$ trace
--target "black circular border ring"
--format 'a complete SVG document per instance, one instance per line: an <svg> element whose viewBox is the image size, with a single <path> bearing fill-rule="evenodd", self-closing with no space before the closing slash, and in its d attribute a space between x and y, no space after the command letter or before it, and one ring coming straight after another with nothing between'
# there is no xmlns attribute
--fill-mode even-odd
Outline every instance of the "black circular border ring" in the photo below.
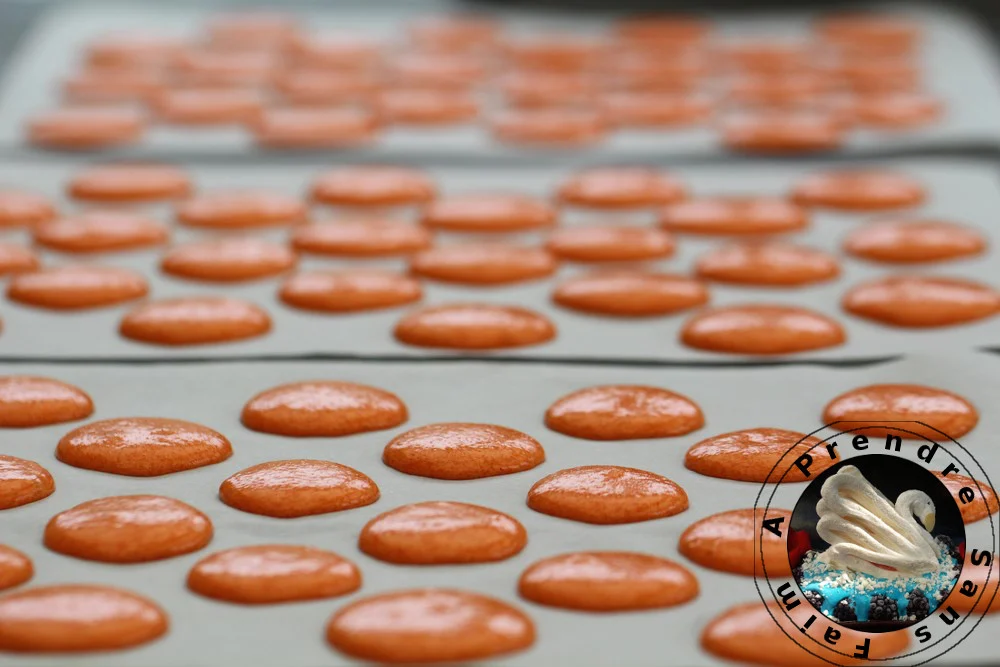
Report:
<svg viewBox="0 0 1000 667"><path fill-rule="evenodd" d="M799 449L807 440L828 429L836 430L841 425L856 423L871 425L871 421L858 422L841 420L827 424L807 434L786 451L773 466L757 494L753 508L755 512L760 508L761 499L768 487L772 487L762 511L765 516L779 487L799 456L840 436L856 432L851 429L840 430L803 450ZM995 488L981 464L960 442L935 427L916 420L885 420L876 422L884 428L907 434L939 447L947 453L966 470L970 469L959 458L941 443L922 434L893 424L915 424L939 434L956 446L973 461L979 473L970 475L981 497L986 498L982 484L991 490ZM990 576L995 568L991 567L987 573L985 584L970 612L965 614L956 625L937 641L918 650L883 658L866 658L868 662L890 662L913 656L928 650L956 632L976 611L989 587ZM831 664L844 666L798 642L781 624L773 613L761 588L759 578L755 573L754 582L759 596L767 611L783 634L811 655ZM942 652L917 663L910 663L912 667L930 662L945 654L971 634L982 620L1000 589L994 589L988 605L984 606L975 622L965 635ZM768 590L774 602L779 599L770 585L763 556L763 545L755 526L755 541L758 546L761 567ZM995 522L992 513L987 513L991 535L991 547L995 556L1000 555ZM792 462L776 480L774 475L783 462L793 451L795 455ZM856 661L854 656L824 646L825 650ZM822 646L817 639L804 633L813 642ZM785 609L785 617L792 621Z"/></svg>

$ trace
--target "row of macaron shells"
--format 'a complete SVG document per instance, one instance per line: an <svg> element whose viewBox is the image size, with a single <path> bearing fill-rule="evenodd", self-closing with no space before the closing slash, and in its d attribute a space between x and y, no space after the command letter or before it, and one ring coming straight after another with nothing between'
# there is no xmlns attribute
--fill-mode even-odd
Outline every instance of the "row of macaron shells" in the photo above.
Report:
<svg viewBox="0 0 1000 667"><path fill-rule="evenodd" d="M919 43L919 28L904 21L875 18L820 23L817 41L760 40L717 47L705 44L709 26L695 20L671 24L624 23L617 43L564 35L501 40L510 75L498 79L502 98L520 108L503 112L493 120L495 135L507 141L564 144L590 143L603 137L609 125L671 126L705 122L715 105L713 95L691 90L715 71L736 69L744 74L724 88L723 100L767 112L733 117L723 132L728 144L737 149L816 150L835 148L853 122L876 127L919 127L941 116L942 102L918 91L921 70L913 57ZM160 120L197 125L248 123L261 144L280 148L353 144L372 140L383 120L420 125L467 123L480 113L480 101L468 91L492 77L482 47L497 43L497 26L487 21L437 23L437 45L418 25L409 51L394 56L384 75L393 88L378 96L383 46L358 38L301 36L289 17L234 19L210 24L207 38L193 45L169 38L110 37L89 47L86 69L64 82L70 102L149 102ZM40 144L58 147L96 148L139 140L146 124L142 114L123 108L68 108L35 116L28 125L29 138ZM285 106L269 108L265 91L275 87ZM602 80L619 90L594 101ZM362 111L376 97L375 113Z"/></svg>
<svg viewBox="0 0 1000 667"><path fill-rule="evenodd" d="M550 234L546 249L493 243L443 246L422 250L411 261L412 274L430 279L476 285L522 282L552 275L558 259L620 265L664 258L674 252L673 232L752 238L754 243L718 249L703 257L697 270L701 279L768 286L793 286L829 280L839 275L837 259L819 250L782 243L760 244L758 237L801 230L808 224L807 205L858 211L908 208L924 200L924 186L902 175L888 172L832 172L803 178L790 199L729 197L685 199L684 187L669 175L641 167L587 170L564 183L558 194L563 206L615 211L659 209L661 228L620 224L558 229ZM357 167L331 171L316 180L311 193L316 202L381 215L388 209L423 207L421 227L381 219L299 226L292 232L293 249L330 256L373 257L414 253L432 243L432 232L489 232L488 237L549 228L558 220L556 210L543 200L515 195L470 195L436 198L435 184L420 171L385 167ZM985 318L997 313L1000 299L994 289L971 281L913 276L892 276L854 287L843 302L851 313L899 326L941 326ZM167 229L137 213L95 212L53 222L54 207L33 194L10 191L0 198L5 226L30 224L39 245L70 252L110 251L160 244L167 240ZM700 280L672 274L617 270L574 277L557 287L552 298L563 307L614 316L665 315L705 304L710 294ZM541 315L525 309L463 305L419 312L400 322L396 335L407 344L488 349L496 344L498 331L515 331L518 345L542 343L555 336L555 328ZM953 223L916 219L871 224L854 232L845 243L848 252L869 260L909 264L982 254L987 243L979 232ZM279 294L291 306L317 311L340 312L389 307L418 301L423 293L415 277L382 272L303 272L287 279ZM23 303L51 308L96 307L137 299L149 291L144 277L131 271L91 266L45 269L14 278L7 295ZM294 266L296 256L286 247L239 238L171 249L161 264L168 273L195 280L231 282L280 274ZM253 304L231 300L201 299L142 305L133 320L204 319L201 333L188 328L188 339L147 332L123 323L123 333L141 341L177 344L230 340L261 335L270 329L270 316ZM177 205L180 222L198 228L241 230L301 222L307 215L306 205L292 197L266 192L219 192L189 199ZM104 205L138 204L190 194L191 181L176 167L148 166L95 166L70 181L69 192L75 198ZM839 344L845 340L841 326L827 316L808 314L822 334L808 341L792 332L775 347L732 349L691 332L683 340L694 347L749 353L781 353ZM755 319L752 329L782 330L795 312L776 306L716 310L696 316L688 329L704 329L703 320ZM489 323L479 335L461 325L436 341L427 338L429 320L454 322L477 317ZM7 245L8 270L33 268L35 261L27 250ZM234 330L218 330L213 319L239 323ZM77 294L63 294L84 279L91 286Z"/></svg>
<svg viewBox="0 0 1000 667"><path fill-rule="evenodd" d="M853 100L834 97L829 110L772 109L714 111L719 104L704 93L617 93L606 98L599 110L556 107L500 110L494 113L489 127L494 140L516 145L568 148L603 141L614 129L679 130L702 126L717 128L722 143L728 150L759 154L806 154L838 150L850 137L850 130L917 130L942 118L945 103L932 96L915 93L893 93ZM469 125L480 112L477 100L464 94L404 90L389 92L376 110L352 107L289 107L267 108L255 91L227 90L182 90L165 99L175 106L159 113L185 118L221 118L210 125L244 125L250 130L258 146L270 149L326 149L368 146L378 140L389 118L401 125L430 125L428 118L447 118L451 124ZM150 121L144 112L134 108L78 106L35 114L25 128L30 143L48 149L97 150L139 143L145 135ZM445 124L436 119L435 127Z"/></svg>
<svg viewBox="0 0 1000 667"><path fill-rule="evenodd" d="M522 648L534 639L530 619L496 600L456 591L421 591L362 599L333 617L327 633L332 644L354 656L383 660L472 658ZM54 517L45 531L46 546L67 555L108 562L143 562L200 550L210 542L212 530L208 517L182 502L156 495L91 500ZM547 558L526 569L518 588L525 598L542 604L594 611L665 607L686 602L698 594L697 579L681 565L646 554L589 552ZM387 562L417 564L488 562L511 557L523 548L528 535L517 519L487 508L457 503L428 502L405 506L377 516L361 531L359 549ZM226 437L201 425L171 419L107 419L72 430L58 443L57 458L72 466L131 476L161 475L220 462L232 453ZM190 572L189 587L201 594L233 602L263 603L343 595L361 586L357 567L335 554L305 547L263 546L222 551L199 562ZM251 399L243 409L242 423L253 430L295 437L338 436L399 426L409 418L404 404L390 392L351 383L317 382L278 386ZM687 508L687 494L670 480L650 472L613 466L587 466L553 473L534 485L528 495L528 507L555 516L590 523L627 523L674 515ZM526 471L545 460L541 445L525 433L487 424L434 424L406 431L389 442L382 459L401 472L440 479L470 479ZM327 461L292 460L259 464L233 475L220 486L220 499L237 509L281 518L346 510L375 502L380 494L373 480L356 470ZM583 389L558 400L546 413L546 425L572 437L604 440L679 436L705 425L699 407L682 395L653 387L608 386ZM423 647L386 648L377 632L362 639L349 630L358 615L415 608L428 612L427 605L461 606L488 615L514 615L523 631L506 638L487 637L488 652L468 655L469 644L458 642L451 653L422 654ZM922 419L958 437L975 427L979 415L968 401L947 391L911 385L867 386L833 399L823 419ZM752 429L706 439L692 447L685 460L688 467L703 474L758 482L766 480L773 463L804 435L776 429ZM706 568L753 575L753 541L760 519L749 509L711 516L691 526L681 538L680 553ZM90 398L80 389L46 378L10 377L3 381L4 410L0 414L5 427L30 427L86 418L94 410ZM55 490L50 473L33 462L3 456L7 493L2 493L5 508L40 500ZM141 607L149 602L125 592L89 587L28 589L5 598L12 605L98 600ZM70 632L61 640L63 650L116 648L154 638L166 630L166 619L159 610L125 638L84 640ZM52 651L53 646L13 616L7 617L0 598L0 649ZM159 525L168 513L169 540L163 541L124 520L115 530L132 533L124 540L106 541L107 517L126 514ZM238 574L248 560L279 572L289 562L300 563L299 575L285 576L279 588ZM31 562L17 551L3 550L1 579L11 587L31 578ZM977 521L998 509L992 494L962 508L965 521ZM782 542L769 539L765 559L780 577L789 574ZM621 576L662 579L656 590L622 585ZM917 414L913 407L932 398L942 408L934 415ZM609 404L632 407L609 419L593 406ZM858 397L882 407L863 414L850 412ZM705 647L713 651L712 625L706 629ZM725 641L716 652L723 656L734 647ZM749 446L758 453L753 457L742 456ZM581 569L596 578L579 580ZM135 443L157 444L155 448L135 447ZM954 479L956 494L964 482Z"/></svg>

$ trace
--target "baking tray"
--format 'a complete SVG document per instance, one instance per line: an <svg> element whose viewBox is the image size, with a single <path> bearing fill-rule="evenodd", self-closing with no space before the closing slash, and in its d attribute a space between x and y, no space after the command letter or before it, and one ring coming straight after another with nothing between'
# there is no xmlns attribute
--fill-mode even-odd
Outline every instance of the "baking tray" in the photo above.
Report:
<svg viewBox="0 0 1000 667"><path fill-rule="evenodd" d="M558 278L508 287L481 288L443 285L426 281L423 305L470 301L523 305L548 315L559 327L559 336L550 344L475 354L524 359L632 361L638 363L735 363L786 360L856 361L885 358L932 349L968 349L1000 345L1000 324L996 318L962 326L923 330L892 328L849 315L839 308L840 297L849 287L865 280L900 271L958 276L1000 286L1000 262L995 249L981 257L918 268L895 268L842 257L843 273L838 281L792 290L712 286L713 305L766 302L804 306L836 317L847 328L848 342L840 347L779 357L751 357L698 351L680 345L677 334L690 313L652 319L619 319L575 313L550 304L550 293L558 279L583 270L580 265L564 265ZM226 295L259 303L273 315L275 327L269 335L251 341L175 348L152 346L119 338L116 325L128 306L65 314L28 307L4 300L0 308L4 331L0 335L0 357L48 359L190 359L231 357L366 356L398 358L469 355L402 345L391 336L394 324L409 308L347 315L309 313L288 308L277 299L277 279L235 286L202 284L170 278L158 272L159 250L90 257L43 252L46 265L91 261L137 269L151 280L151 298L191 295ZM859 168L888 168L912 175L927 185L931 196L924 206L905 214L955 220L979 228L988 237L997 238L996 212L1000 209L1000 184L994 167L985 162L936 159L856 163ZM772 163L725 166L696 166L671 170L697 195L749 193L783 195L802 175L831 167L822 162L792 164ZM574 170L568 168L495 166L487 168L428 167L444 194L499 191L551 196L557 184ZM303 195L321 168L307 165L264 165L186 166L200 189L261 188ZM88 162L68 159L58 161L0 162L0 184L60 197L67 179ZM845 234L867 220L887 216L818 212L810 229L789 239L836 252ZM683 236L676 257L650 265L670 271L689 274L696 258L709 248L727 242ZM302 268L373 266L405 269L405 262L350 262L307 256ZM571 211L562 222L567 225L619 220L611 215ZM205 237L206 233L177 227L175 242ZM150 213L169 220L169 207L150 207ZM284 239L286 230L261 233L269 238ZM652 214L636 216L631 222L651 223ZM441 235L441 242L455 241L454 235ZM540 242L540 235L518 240ZM316 209L315 216L331 215ZM18 239L18 232L4 238Z"/></svg>
<svg viewBox="0 0 1000 667"><path fill-rule="evenodd" d="M96 409L92 419L145 415L188 419L218 430L233 441L234 457L218 465L156 478L131 478L75 469L54 459L56 441L76 425L64 424L4 433L0 453L33 459L51 470L58 488L48 499L0 513L0 541L28 553L38 570L32 585L72 582L102 583L133 589L161 603L171 616L172 629L164 639L136 650L90 656L17 656L0 662L31 667L215 667L269 665L297 667L354 664L325 645L323 630L329 615L351 600L391 589L442 586L479 591L512 602L529 613L538 625L538 641L531 650L486 664L659 667L726 664L701 651L697 639L706 622L733 604L758 600L753 578L715 572L689 562L677 553L678 536L693 522L716 512L753 506L760 485L705 477L683 468L684 453L692 444L713 434L766 425L808 432L820 427L823 405L840 393L869 383L915 382L959 392L982 410L981 422L961 441L994 480L1000 477L1000 451L993 441L1000 422L1000 356L968 353L927 355L859 368L797 367L682 369L531 365L503 362L221 362L198 364L2 364L0 372L50 376L80 386L92 395ZM215 523L216 537L204 551L154 563L113 565L81 561L48 551L40 543L45 522L57 512L96 497L139 493L163 494L183 500L207 513ZM694 602L672 609L635 613L594 614L550 609L517 598L517 577L533 561L562 552L602 549L650 551L685 564L698 576L702 593ZM400 505L429 499L478 503L512 514L526 525L530 540L523 553L500 563L453 567L396 566L377 561L356 550L357 533L371 517ZM333 550L355 561L365 576L362 590L344 598L253 608L211 601L184 589L185 572L198 560L214 550L261 543L308 544ZM396 392L410 408L410 422L393 430L338 438L288 438L249 431L239 424L240 408L253 394L277 384L308 379L359 381ZM680 484L690 496L690 509L674 517L627 525L597 526L555 518L529 510L524 499L530 486L545 475L572 466L602 463L638 467L662 474ZM404 475L380 463L382 447L398 432L428 423L455 420L497 423L529 433L544 445L548 459L539 467L522 473L470 481L443 481ZM382 498L372 506L322 516L285 520L246 514L224 505L215 497L219 483L234 472L264 461L298 457L334 460L366 472L381 486ZM541 418L555 399L582 387L608 383L641 383L661 386L688 395L703 408L707 425L698 431L678 438L608 442L581 441L545 429ZM948 664L993 663L1000 615L991 616L948 656ZM772 506L790 508L804 485L781 485ZM990 520L968 525L969 539L990 539Z"/></svg>
<svg viewBox="0 0 1000 667"><path fill-rule="evenodd" d="M929 91L941 97L949 110L941 122L920 130L897 132L858 131L850 135L841 153L849 155L943 149L1000 149L1000 79L992 43L984 31L967 16L943 4L906 7L874 5L874 9L900 13L919 22L926 31L926 46L920 55ZM24 121L34 113L59 106L59 82L74 69L84 45L108 33L151 30L167 34L192 35L211 13L233 9L227 4L182 2L158 3L96 1L57 4L44 15L10 61L0 94L0 149L20 152L31 150L23 138ZM434 131L390 128L372 147L317 152L321 155L391 157L406 155L440 158L453 157L488 160L535 160L564 155L568 152L506 146L493 141L485 126L472 126ZM281 7L294 12L312 29L400 39L405 22L419 16L469 10L469 5L455 0L381 1L342 0L334 4L292 2ZM712 127L672 131L625 130L612 133L604 143L569 150L573 156L657 157L726 156ZM123 156L242 156L257 152L248 134L239 128L194 131L161 126L152 129L144 143L116 152ZM503 20L512 34L554 30L600 35L620 13L534 10L497 3L483 10ZM815 13L788 10L763 13L709 14L722 37L769 36L781 38L807 35L806 28Z"/></svg>

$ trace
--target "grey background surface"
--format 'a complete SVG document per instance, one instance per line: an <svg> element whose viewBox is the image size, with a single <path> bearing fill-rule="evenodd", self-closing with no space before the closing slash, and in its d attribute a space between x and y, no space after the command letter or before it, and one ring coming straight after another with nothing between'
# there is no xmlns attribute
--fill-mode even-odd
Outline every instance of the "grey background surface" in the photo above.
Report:
<svg viewBox="0 0 1000 667"><path fill-rule="evenodd" d="M860 131L852 134L842 153L855 154L881 151L987 147L1000 150L1000 75L989 40L980 25L963 14L938 5L890 6L891 10L914 17L927 28L926 47L921 55L929 90L943 97L950 110L943 122L917 131L897 132ZM0 94L0 146L23 147L23 123L32 113L57 106L59 82L71 72L84 44L104 34L140 29L190 35L219 5L133 3L97 1L52 5L10 61ZM346 157L411 155L496 160L552 157L560 152L505 147L494 142L485 127L473 126L439 131L390 130L370 149L318 152ZM419 2L378 4L339 1L335 6L312 3L292 5L311 29L378 35L398 35L405 21L415 16L467 8L466 4L447 0L423 0ZM725 156L711 127L673 132L619 131L592 148L574 149L573 155L648 157ZM240 129L200 130L165 127L155 127L142 145L117 151L123 155L182 155L215 156L247 154L255 151L248 135ZM550 29L596 34L605 29L616 11L593 14L563 10L515 7L498 4L487 10L506 19L514 33L529 33ZM721 36L806 36L807 21L817 12L803 10L780 12L715 16Z"/></svg>
<svg viewBox="0 0 1000 667"><path fill-rule="evenodd" d="M691 523L716 512L753 506L760 485L699 476L683 467L684 452L699 440L731 430L767 426L807 432L820 427L823 405L842 392L871 383L914 382L959 392L982 410L981 423L960 441L988 471L1000 471L1000 454L995 445L1000 418L993 408L1000 400L1000 356L941 353L863 368L645 369L638 368L525 366L513 363L401 363L301 362L120 365L0 364L0 374L25 373L52 376L90 391L97 409L92 419L147 415L188 419L216 429L231 439L235 456L219 465L157 478L128 478L72 468L54 460L54 446L74 423L2 433L2 452L38 461L54 474L58 490L46 500L0 513L0 540L26 552L36 561L36 584L87 581L127 587L156 599L171 614L173 629L164 639L133 651L89 656L18 656L4 664L80 667L215 667L219 665L339 665L348 662L325 645L322 632L329 615L352 599L392 589L442 585L483 592L516 604L532 616L538 627L538 643L527 652L487 663L509 665L725 665L701 651L697 638L707 622L731 605L758 599L752 578L715 572L690 563L676 552L678 537ZM55 554L40 545L44 524L54 514L93 497L148 492L176 497L206 512L215 523L216 537L204 551L156 563L123 566L91 563ZM591 614L550 609L517 598L516 578L534 560L573 550L640 550L661 555L689 566L699 579L702 593L695 601L675 608L641 613ZM512 514L526 525L530 541L524 552L505 562L461 567L394 566L373 560L356 550L357 533L369 518L399 505L428 500L453 500L481 504ZM345 598L250 609L200 598L183 588L186 571L212 550L260 543L308 544L333 550L355 561L364 573L362 590ZM252 432L239 425L240 408L253 395L276 384L311 379L359 381L398 393L410 409L410 422L396 429L341 438L294 439ZM380 463L382 448L396 433L428 423L457 420L497 423L529 433L543 444L548 459L539 467L519 474L469 481L442 481L402 475ZM651 470L677 482L689 493L690 509L672 517L629 525L593 526L542 515L525 507L525 495L534 481L563 468L590 464L615 464ZM255 463L285 458L320 458L347 464L371 476L381 486L382 498L372 506L323 516L285 520L250 515L225 506L216 497L218 485L231 474ZM653 384L687 395L703 408L707 424L699 431L678 438L609 442L581 441L545 429L542 420L545 409L557 398L582 387L609 383ZM992 661L1000 617L994 614L949 655L948 665ZM780 485L773 506L792 508L803 484ZM968 525L969 542L990 540L990 520Z"/></svg>
<svg viewBox="0 0 1000 667"><path fill-rule="evenodd" d="M169 278L158 271L159 251L111 254L90 258L46 252L45 263L55 265L90 261L135 268L151 279L151 298L216 294L248 299L268 309L276 322L271 334L254 340L215 345L168 348L127 341L116 335L117 322L129 306L70 313L46 311L6 301L0 308L4 324L0 348L1 357L60 358L189 358L276 355L382 355L425 356L457 353L404 346L392 338L392 327L408 308L345 315L308 313L288 308L277 299L277 279L236 286L209 285ZM995 248L981 257L920 267L898 268L843 258L843 276L829 283L798 289L765 289L712 285L712 304L775 303L803 306L836 317L847 329L848 341L844 346L780 357L776 359L837 361L882 358L930 349L967 349L1000 345L1000 319L993 318L962 326L920 330L889 327L846 314L838 306L847 288L869 279L894 273L919 273L958 276L1000 286L1000 265ZM768 358L701 352L680 345L678 333L689 312L661 318L621 319L586 315L558 308L548 301L557 278L507 287L479 288L426 283L422 306L467 301L525 305L551 317L561 331L555 341L539 346L494 351L493 356L538 358L702 362L775 361ZM864 167L893 169L915 177L926 185L930 197L924 206L897 215L947 219L974 226L991 239L997 238L1000 182L988 164L941 159L865 162ZM696 195L755 193L785 195L799 177L826 168L822 162L775 164L688 167L671 170ZM547 198L573 169L566 167L493 167L483 168L427 167L444 195L483 192L521 192ZM251 165L211 166L184 164L200 189L262 188L303 196L321 168L308 165ZM0 185L26 188L59 198L68 180L86 161L64 161L60 164L0 162ZM810 229L787 239L838 253L844 235L871 219L888 219L898 214L858 215L818 212ZM676 257L650 265L677 273L691 274L696 257L726 241L679 236ZM561 224L622 223L652 224L651 215L631 219L571 210ZM404 269L403 262L353 262L311 257L303 261L303 269L370 266ZM205 233L177 227L174 241L205 237ZM169 206L150 207L150 214L170 220ZM443 234L440 243L469 240L469 235ZM559 278L581 271L581 265L564 265ZM517 241L539 243L542 235L518 235ZM263 235L281 241L288 232L279 229ZM333 212L316 209L315 217L331 216Z"/></svg>

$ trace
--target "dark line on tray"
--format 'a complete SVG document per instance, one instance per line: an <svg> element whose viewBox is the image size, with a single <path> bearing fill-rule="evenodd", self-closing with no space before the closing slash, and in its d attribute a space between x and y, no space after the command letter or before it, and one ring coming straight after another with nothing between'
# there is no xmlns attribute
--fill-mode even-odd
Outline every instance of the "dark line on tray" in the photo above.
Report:
<svg viewBox="0 0 1000 667"><path fill-rule="evenodd" d="M227 363L333 362L384 363L458 363L475 362L497 364L524 364L529 365L649 368L726 368L730 369L793 366L810 366L851 368L873 366L900 359L896 356L836 360L798 359L749 360L745 361L723 360L686 361L627 358L619 359L575 357L550 357L467 355L420 355L390 354L378 355L350 354L277 354L216 357L209 356L195 357L77 357L55 358L33 357L0 357L0 364L20 365L37 364L68 365L112 365L135 366L218 364Z"/></svg>
<svg viewBox="0 0 1000 667"><path fill-rule="evenodd" d="M647 153L624 150L591 149L568 151L497 147L493 150L472 152L424 150L405 153L375 145L366 150L351 149L273 150L256 149L214 152L183 149L136 147L91 152L86 155L93 159L152 160L213 166L244 164L249 157L257 160L256 165L310 164L319 165L347 160L354 164L392 162L396 164L445 167L512 168L523 166L550 166L571 165L575 167L621 163L640 165L706 166L752 164L788 164L818 162L834 163L873 162L905 158L922 159L953 159L995 162L1000 156L1000 145L981 141L960 142L943 145L918 145L784 156L733 153L725 151L715 153L693 152L651 155ZM60 160L71 154L62 151L37 148L22 144L0 145L0 159L19 160L41 163Z"/></svg>

